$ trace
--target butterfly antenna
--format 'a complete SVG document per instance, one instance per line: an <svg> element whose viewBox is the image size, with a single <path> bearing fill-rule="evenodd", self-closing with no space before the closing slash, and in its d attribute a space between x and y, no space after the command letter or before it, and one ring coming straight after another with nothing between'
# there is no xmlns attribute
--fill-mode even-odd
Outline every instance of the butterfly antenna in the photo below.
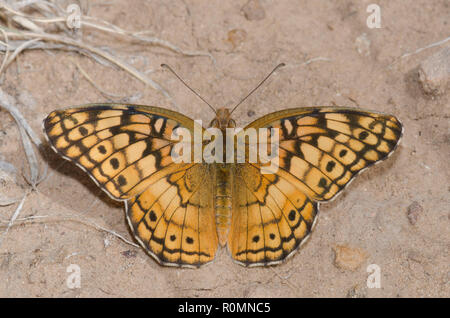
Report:
<svg viewBox="0 0 450 318"><path fill-rule="evenodd" d="M234 107L230 113L230 116L234 111L240 105L254 92L273 74L278 68L285 66L285 63L280 63L255 87L249 94L245 97Z"/></svg>
<svg viewBox="0 0 450 318"><path fill-rule="evenodd" d="M215 114L217 114L216 109L212 106L203 98L196 92L180 77L169 65L165 64L161 64L161 67L166 68L174 74L182 83L198 97L205 103L213 110Z"/></svg>

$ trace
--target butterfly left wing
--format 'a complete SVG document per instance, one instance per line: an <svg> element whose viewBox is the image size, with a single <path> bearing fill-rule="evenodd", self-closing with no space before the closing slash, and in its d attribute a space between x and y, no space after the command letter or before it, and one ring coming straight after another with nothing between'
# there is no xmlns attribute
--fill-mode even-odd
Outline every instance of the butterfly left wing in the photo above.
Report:
<svg viewBox="0 0 450 318"><path fill-rule="evenodd" d="M170 174L151 185L142 193L126 202L127 219L131 229L142 246L161 264L171 266L197 267L211 262L215 257L218 243L213 206L213 187L210 166L202 164L195 164L186 169Z"/></svg>
<svg viewBox="0 0 450 318"><path fill-rule="evenodd" d="M388 157L396 147L402 134L402 127L399 121L393 116L343 107L310 107L284 110L267 115L253 122L245 128L274 128L279 130L279 148L277 170L274 174L261 174L262 163L247 163L236 166L236 198L228 244L232 257L245 266L276 264L290 255L305 241L312 229L318 212L317 201L327 201L335 197L362 170Z"/></svg>
<svg viewBox="0 0 450 318"><path fill-rule="evenodd" d="M181 141L172 139L172 133L180 126L193 133L195 121L179 113L158 107L134 105L102 104L91 104L80 107L54 111L44 121L44 131L52 148L64 158L73 162L83 169L112 199L125 201L127 218L134 235L147 252L163 265L198 267L212 261L216 253L218 242L214 217L212 179L208 166L195 163L175 163L171 155L173 146Z"/></svg>

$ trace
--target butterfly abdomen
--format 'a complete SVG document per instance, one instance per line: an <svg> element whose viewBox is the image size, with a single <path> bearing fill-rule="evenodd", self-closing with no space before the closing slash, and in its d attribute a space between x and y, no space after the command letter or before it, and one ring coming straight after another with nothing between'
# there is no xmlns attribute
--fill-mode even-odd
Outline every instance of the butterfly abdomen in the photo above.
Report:
<svg viewBox="0 0 450 318"><path fill-rule="evenodd" d="M218 165L216 168L216 175L215 198L215 206L216 224L219 241L220 245L224 246L226 243L231 221L232 211L232 177L231 168L226 165Z"/></svg>

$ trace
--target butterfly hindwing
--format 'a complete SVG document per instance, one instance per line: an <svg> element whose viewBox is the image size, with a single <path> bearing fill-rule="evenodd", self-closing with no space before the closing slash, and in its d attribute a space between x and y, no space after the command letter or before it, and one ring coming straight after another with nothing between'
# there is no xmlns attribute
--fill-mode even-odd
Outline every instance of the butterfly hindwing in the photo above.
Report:
<svg viewBox="0 0 450 318"><path fill-rule="evenodd" d="M151 185L142 193L128 202L126 208L127 216L131 229L143 247L162 264L174 266L188 266L197 267L210 262L214 259L218 243L214 214L212 203L213 199L213 191L210 167L193 163L189 168L173 173Z"/></svg>
<svg viewBox="0 0 450 318"><path fill-rule="evenodd" d="M278 263L290 255L301 243L305 242L314 225L315 218L318 211L316 203L307 197L304 193L289 182L274 174L261 174L259 167L249 164L241 164L236 167L235 201L228 244L233 258L242 265L247 266L269 265Z"/></svg>
<svg viewBox="0 0 450 318"><path fill-rule="evenodd" d="M233 213L228 243L233 258L245 266L275 264L286 258L306 240L313 227L318 211L317 201L326 201L335 197L359 172L390 155L397 145L402 133L402 127L399 121L393 116L343 107L311 107L285 110L266 115L244 128L275 128L279 130L279 160L276 172L269 174L261 174L262 163L247 163L236 166L235 207ZM259 144L271 141L269 136L267 141L260 140Z"/></svg>

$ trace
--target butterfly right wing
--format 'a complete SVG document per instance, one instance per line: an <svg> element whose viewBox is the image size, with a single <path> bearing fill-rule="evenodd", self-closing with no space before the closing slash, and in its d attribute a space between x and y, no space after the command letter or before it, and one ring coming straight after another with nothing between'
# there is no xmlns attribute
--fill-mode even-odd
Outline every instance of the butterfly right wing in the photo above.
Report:
<svg viewBox="0 0 450 318"><path fill-rule="evenodd" d="M233 258L243 266L257 266L277 264L293 253L299 246L305 242L313 228L318 212L318 201L327 201L336 197L355 176L368 167L386 158L395 150L402 134L402 125L394 116L344 107L312 107L285 110L266 115L250 124L245 128L276 128L279 132L278 152L275 172L264 175L261 170L264 164L247 162L236 167L236 194L228 245ZM270 136L266 141L260 140L258 145L270 143Z"/></svg>
<svg viewBox="0 0 450 318"><path fill-rule="evenodd" d="M274 174L261 174L260 168L248 163L236 165L235 179L234 204L228 243L228 248L234 260L242 266L264 266L277 264L289 257L301 244L305 243L314 226L318 210L318 204L306 196L303 191L288 181Z"/></svg>

